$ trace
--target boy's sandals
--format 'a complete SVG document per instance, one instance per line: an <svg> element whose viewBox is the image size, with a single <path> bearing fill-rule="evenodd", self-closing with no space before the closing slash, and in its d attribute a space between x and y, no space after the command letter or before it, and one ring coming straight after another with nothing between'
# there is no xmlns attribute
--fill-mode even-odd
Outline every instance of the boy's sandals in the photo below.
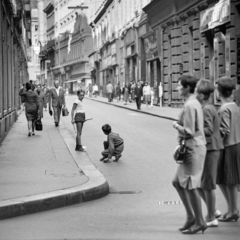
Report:
<svg viewBox="0 0 240 240"><path fill-rule="evenodd" d="M121 157L123 155L119 154L121 155L116 155L115 161L114 159L113 162L117 162Z"/></svg>

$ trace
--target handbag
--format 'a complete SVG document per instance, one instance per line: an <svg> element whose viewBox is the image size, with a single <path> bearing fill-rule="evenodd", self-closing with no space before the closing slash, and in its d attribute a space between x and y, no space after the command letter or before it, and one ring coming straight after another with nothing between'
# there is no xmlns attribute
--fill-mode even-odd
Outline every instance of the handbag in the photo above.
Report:
<svg viewBox="0 0 240 240"><path fill-rule="evenodd" d="M69 114L69 112L67 108L65 107L63 107L62 110L62 116L68 116Z"/></svg>
<svg viewBox="0 0 240 240"><path fill-rule="evenodd" d="M173 156L175 161L179 164L185 163L184 162L186 150L185 140L183 140L176 148L174 151L174 152Z"/></svg>
<svg viewBox="0 0 240 240"><path fill-rule="evenodd" d="M35 122L35 130L38 131L42 131L43 127L42 124L41 119L37 119Z"/></svg>

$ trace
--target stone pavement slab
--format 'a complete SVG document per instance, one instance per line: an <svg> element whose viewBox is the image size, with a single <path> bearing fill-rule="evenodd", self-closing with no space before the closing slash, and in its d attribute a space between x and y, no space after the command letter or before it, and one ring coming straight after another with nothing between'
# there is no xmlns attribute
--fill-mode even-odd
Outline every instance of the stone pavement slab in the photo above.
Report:
<svg viewBox="0 0 240 240"><path fill-rule="evenodd" d="M48 112L44 112L43 125L43 131L36 131L34 136L28 137L27 122L23 111L0 146L0 219L36 212L69 205L95 199L106 195L109 191L107 182L103 175L94 167L85 153L75 152L75 139L68 133L63 124L56 128L51 117L49 116Z"/></svg>
<svg viewBox="0 0 240 240"><path fill-rule="evenodd" d="M125 106L123 101L118 101L115 99L114 98L113 102L108 102L108 98L106 98L99 96L96 98L93 96L91 99L90 97L86 95L87 98L91 100L101 102L106 104L110 104L117 107L123 108L140 113L151 115L157 117L166 118L164 119L173 120L177 120L181 109L179 108L165 107L155 106L155 105L151 108L150 106L147 110L146 107L145 103L141 105L141 111L137 110L136 104L135 102L129 103L128 102Z"/></svg>

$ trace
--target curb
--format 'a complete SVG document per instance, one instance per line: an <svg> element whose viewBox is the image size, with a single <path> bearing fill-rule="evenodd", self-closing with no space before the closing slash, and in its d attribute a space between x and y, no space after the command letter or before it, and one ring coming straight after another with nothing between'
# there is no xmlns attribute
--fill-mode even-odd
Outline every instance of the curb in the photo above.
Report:
<svg viewBox="0 0 240 240"><path fill-rule="evenodd" d="M111 105L117 107L130 110L131 111L132 111L144 114L153 116L166 119L169 120L177 121L179 119L175 118L174 118L166 116L156 114L148 112L141 111L134 109L129 108L124 106L117 105L113 103L105 102L101 101L91 98L87 98L87 99L98 102L105 104Z"/></svg>
<svg viewBox="0 0 240 240"><path fill-rule="evenodd" d="M109 186L107 181L103 175L97 170L90 160L85 152L75 152L75 142L72 136L68 130L61 124L58 129L62 137L65 142L68 149L71 154L77 165L88 178L89 180L85 183L81 185L59 190L44 193L35 195L6 200L0 201L0 220L28 214L49 210L62 207L84 202L94 200L106 196L109 192Z"/></svg>

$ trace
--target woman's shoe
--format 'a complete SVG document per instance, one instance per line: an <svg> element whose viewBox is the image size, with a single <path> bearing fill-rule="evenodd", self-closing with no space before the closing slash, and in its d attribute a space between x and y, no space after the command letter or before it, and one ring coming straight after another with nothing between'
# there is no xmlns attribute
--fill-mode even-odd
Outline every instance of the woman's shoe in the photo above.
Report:
<svg viewBox="0 0 240 240"><path fill-rule="evenodd" d="M236 221L237 222L239 218L239 214L238 213L236 214L231 215L233 216L223 218L219 218L219 221L222 222L227 222Z"/></svg>
<svg viewBox="0 0 240 240"><path fill-rule="evenodd" d="M28 137L32 136L31 135L30 131L28 134Z"/></svg>
<svg viewBox="0 0 240 240"><path fill-rule="evenodd" d="M207 228L207 224L206 226L205 224L195 229L190 228L184 231L181 232L184 234L195 234L199 232L200 231L202 231L202 235Z"/></svg>
<svg viewBox="0 0 240 240"><path fill-rule="evenodd" d="M222 214L221 213L219 210L216 210L215 213L215 217L216 219L220 217L221 217Z"/></svg>
<svg viewBox="0 0 240 240"><path fill-rule="evenodd" d="M194 220L190 222L186 222L184 226L181 228L179 228L179 231L184 231L188 229L193 225L195 224L195 218Z"/></svg>
<svg viewBox="0 0 240 240"><path fill-rule="evenodd" d="M218 227L218 221L219 220L215 219L214 220L206 223L207 227Z"/></svg>
<svg viewBox="0 0 240 240"><path fill-rule="evenodd" d="M33 137L35 134L33 131L32 133Z"/></svg>
<svg viewBox="0 0 240 240"><path fill-rule="evenodd" d="M108 160L110 159L107 159L102 162L106 163L111 162Z"/></svg>
<svg viewBox="0 0 240 240"><path fill-rule="evenodd" d="M103 157L99 160L102 161L107 158Z"/></svg>

